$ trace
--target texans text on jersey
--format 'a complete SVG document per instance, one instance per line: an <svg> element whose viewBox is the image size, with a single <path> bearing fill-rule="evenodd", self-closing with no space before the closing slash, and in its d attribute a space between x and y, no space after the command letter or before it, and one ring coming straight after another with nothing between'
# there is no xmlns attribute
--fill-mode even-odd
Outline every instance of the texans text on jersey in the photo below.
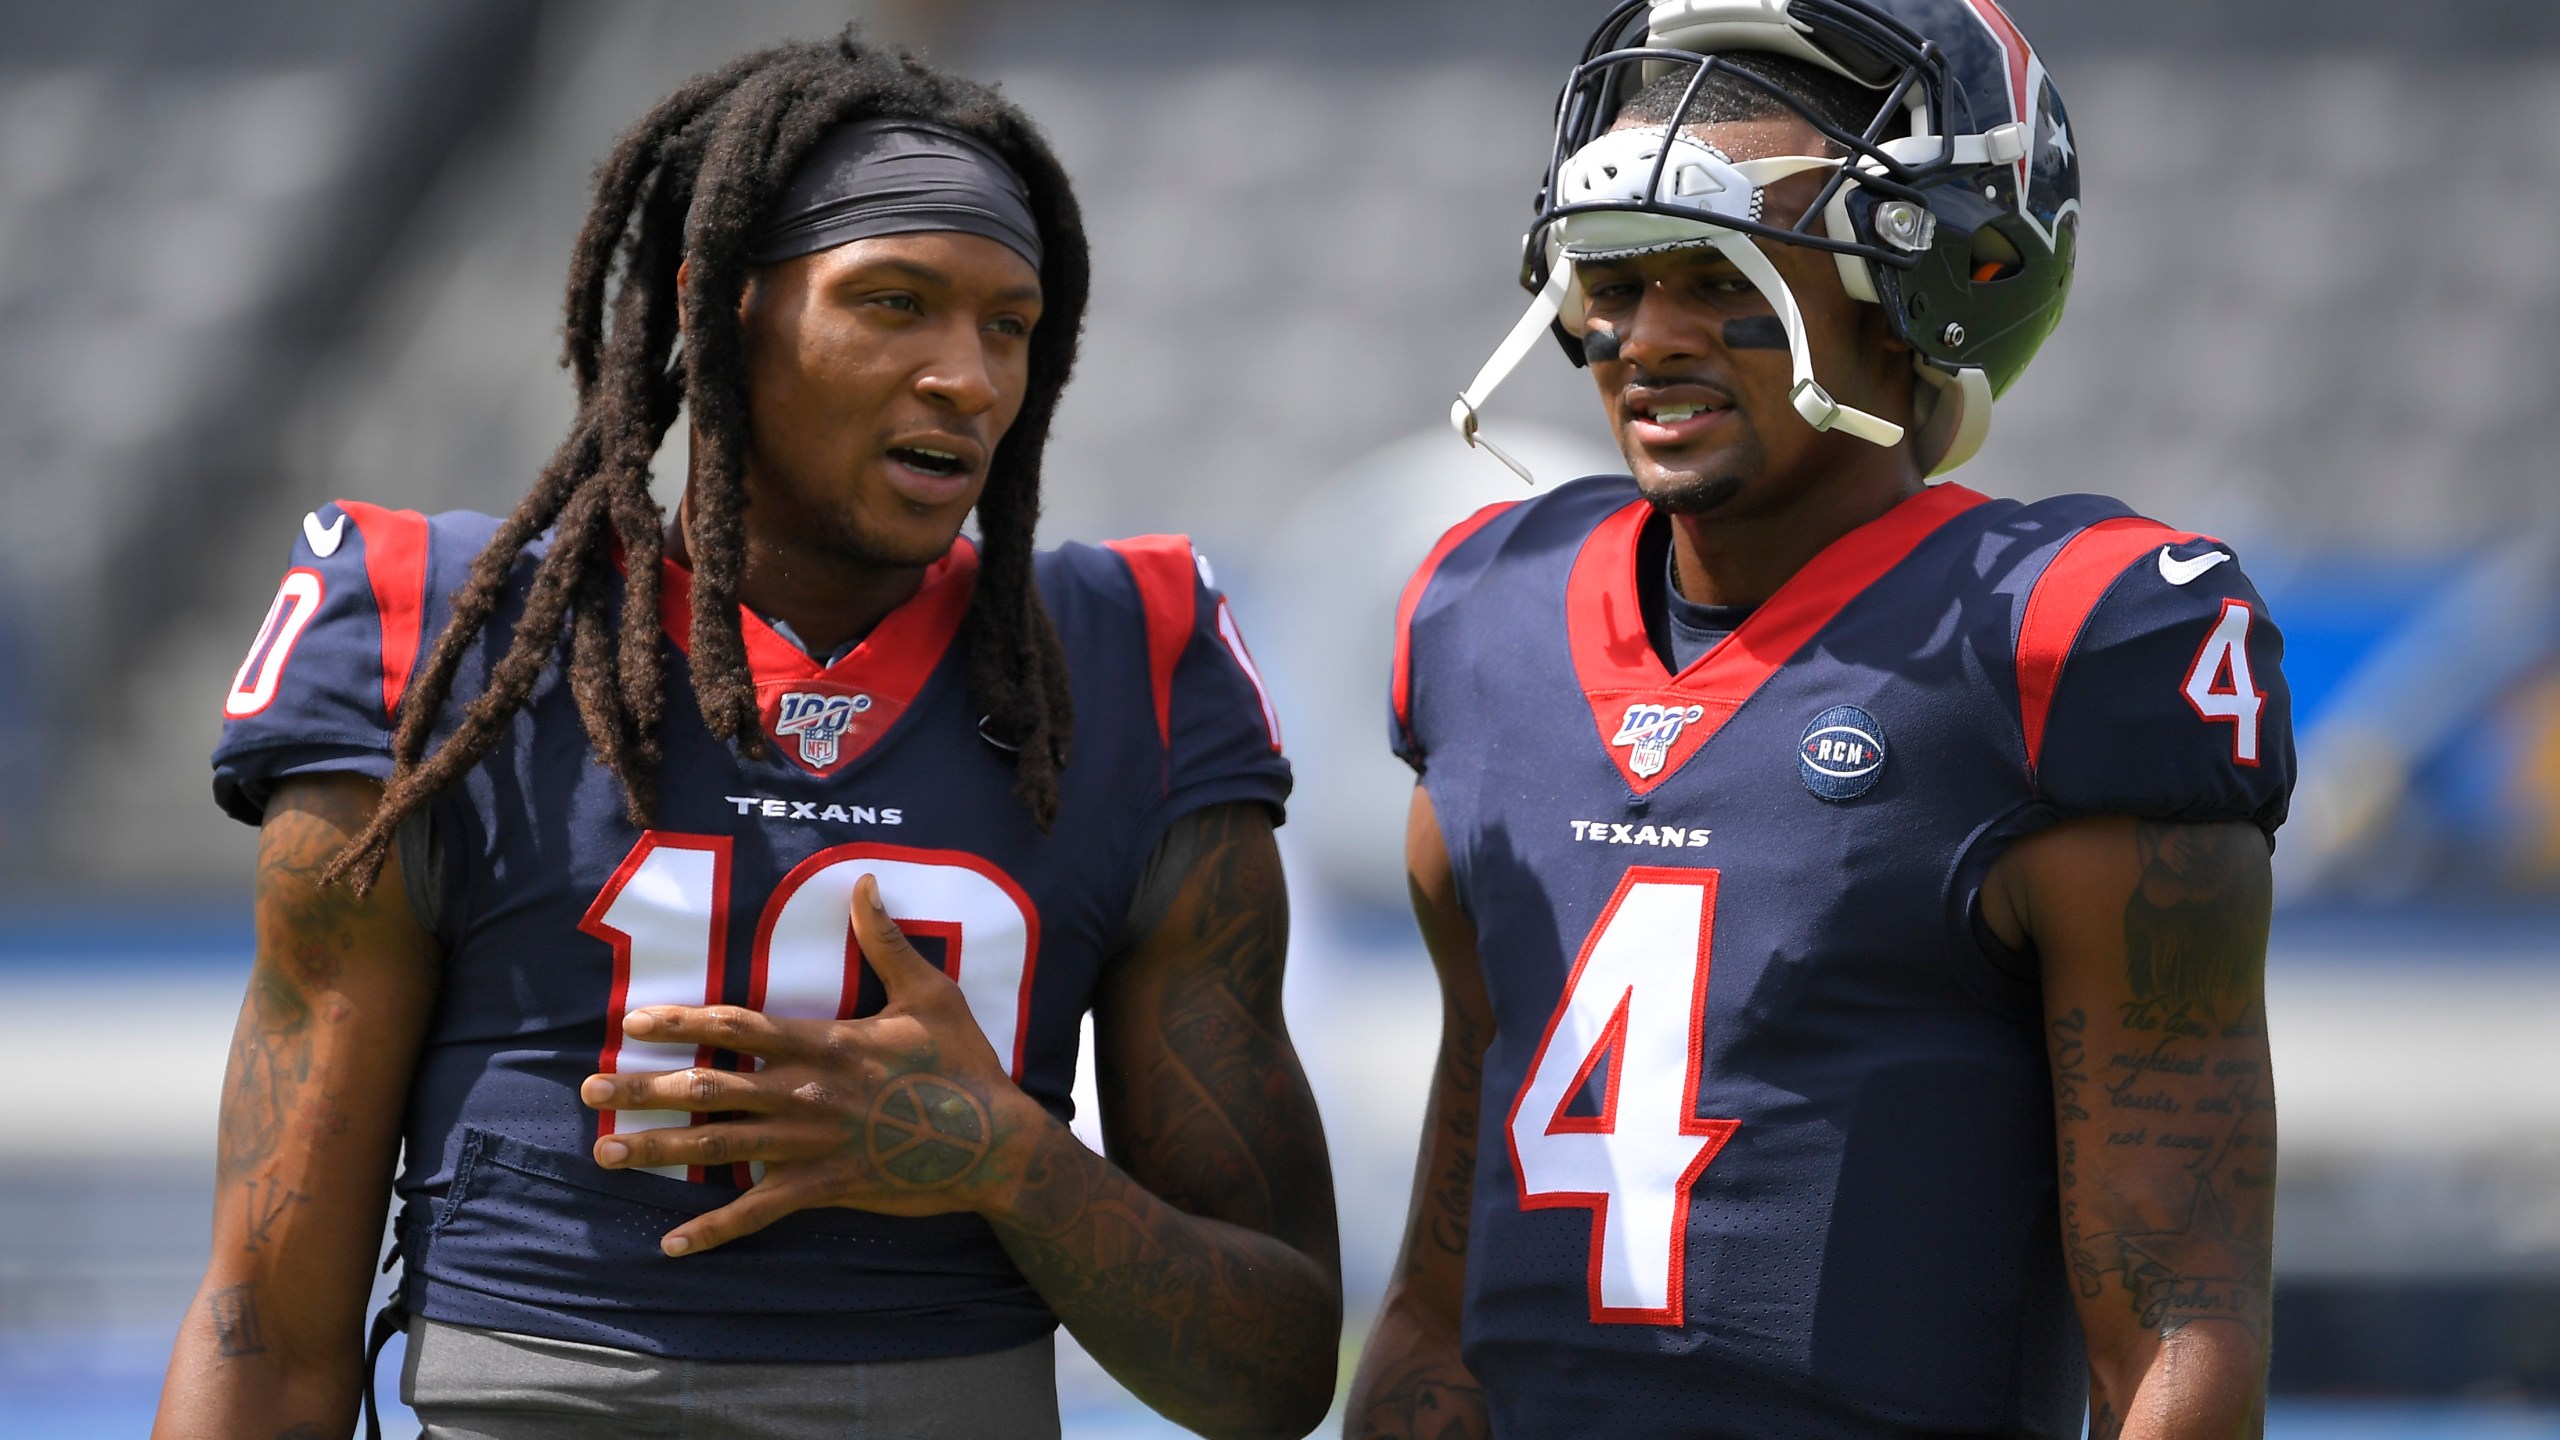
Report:
<svg viewBox="0 0 2560 1440"><path fill-rule="evenodd" d="M1576 819L1570 822L1576 840L1588 843L1685 848L1699 848L1708 845L1711 830L1703 827L1693 828L1667 825L1620 823Z"/></svg>
<svg viewBox="0 0 2560 1440"><path fill-rule="evenodd" d="M827 804L821 806L817 802L757 796L725 795L724 799L735 806L740 816L756 815L769 819L803 820L892 826L904 824L903 809L855 805Z"/></svg>

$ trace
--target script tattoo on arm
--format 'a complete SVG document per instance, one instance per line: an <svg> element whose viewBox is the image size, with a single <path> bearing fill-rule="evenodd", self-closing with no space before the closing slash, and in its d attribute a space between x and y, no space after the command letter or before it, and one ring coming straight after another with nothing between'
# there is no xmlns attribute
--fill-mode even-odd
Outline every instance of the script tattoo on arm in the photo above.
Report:
<svg viewBox="0 0 2560 1440"><path fill-rule="evenodd" d="M1079 1147L1055 1146L1031 1157L1010 1213L993 1221L1009 1253L1072 1332L1123 1383L1173 1419L1211 1435L1304 1434L1331 1400L1341 1309L1331 1175L1318 1114L1282 1019L1281 992L1287 931L1285 886L1267 815L1252 805L1205 808L1179 821L1158 848L1132 909L1132 944L1106 973L1096 1007L1097 1061L1109 1164Z"/></svg>
<svg viewBox="0 0 2560 1440"><path fill-rule="evenodd" d="M2057 881L2042 887L2032 906L2045 969L2046 1033L2056 1115L2062 1232L2093 1363L2093 1433L2153 1434L2170 1386L2204 1386L2214 1393L2205 1413L2253 1414L2261 1401L2269 1306L2276 1126L2263 985L2271 881L2264 837L2251 825L2123 822L2065 837L2054 845ZM2170 1381L2158 1358L2181 1346L2191 1361Z"/></svg>
<svg viewBox="0 0 2560 1440"><path fill-rule="evenodd" d="M1491 1432L1486 1395L1460 1357L1461 1310L1469 1244L1483 1084L1483 1056L1495 1030L1472 922L1458 902L1452 868L1425 791L1416 789L1408 834L1408 883L1416 917L1440 980L1442 995L1441 1037L1416 1166L1414 1190L1400 1262L1361 1358L1350 1396L1345 1433L1353 1440L1481 1440Z"/></svg>
<svg viewBox="0 0 2560 1440"><path fill-rule="evenodd" d="M1479 1102L1482 1088L1482 1055L1491 1038L1489 1019L1455 1004L1444 1006L1442 1049L1428 1123L1445 1133L1449 1143L1437 1147L1437 1168L1423 1176L1422 1211L1428 1241L1438 1252L1464 1261L1470 1237ZM1409 1273L1417 1260L1408 1256L1405 1267Z"/></svg>
<svg viewBox="0 0 2560 1440"><path fill-rule="evenodd" d="M1357 1440L1481 1440L1491 1432L1483 1391L1456 1358L1455 1316L1468 1252L1484 1048L1490 1039L1490 1018L1461 996L1444 999L1442 1041L1426 1115L1410 1214L1395 1287L1364 1356L1346 1432ZM1425 1307L1448 1312L1428 1317L1415 1313Z"/></svg>

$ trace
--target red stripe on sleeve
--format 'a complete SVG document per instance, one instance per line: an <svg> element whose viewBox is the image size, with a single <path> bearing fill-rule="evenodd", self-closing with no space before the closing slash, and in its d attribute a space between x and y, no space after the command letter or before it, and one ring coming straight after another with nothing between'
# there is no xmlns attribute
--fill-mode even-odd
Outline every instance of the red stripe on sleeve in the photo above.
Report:
<svg viewBox="0 0 2560 1440"><path fill-rule="evenodd" d="M2029 773L2037 767L2053 700L2064 666L2091 614L2117 578L2135 563L2169 545L2177 545L2204 538L2137 517L2121 517L2093 523L2066 542L2037 579L2028 596L2015 649L2022 724Z"/></svg>
<svg viewBox="0 0 2560 1440"><path fill-rule="evenodd" d="M380 619L385 723L396 726L398 707L419 655L425 603L428 518L416 511L393 511L366 503L341 500L337 504L357 528L365 543L365 567Z"/></svg>
<svg viewBox="0 0 2560 1440"><path fill-rule="evenodd" d="M1399 727L1411 734L1411 623L1437 569L1456 548L1521 501L1506 501L1487 505L1446 531L1408 581L1401 594L1396 615L1391 685L1392 706Z"/></svg>
<svg viewBox="0 0 2560 1440"><path fill-rule="evenodd" d="M1152 535L1110 541L1105 544L1127 564L1137 585L1144 613L1154 707L1162 740L1170 747L1170 710L1174 672L1197 625L1197 565L1189 538L1178 535Z"/></svg>

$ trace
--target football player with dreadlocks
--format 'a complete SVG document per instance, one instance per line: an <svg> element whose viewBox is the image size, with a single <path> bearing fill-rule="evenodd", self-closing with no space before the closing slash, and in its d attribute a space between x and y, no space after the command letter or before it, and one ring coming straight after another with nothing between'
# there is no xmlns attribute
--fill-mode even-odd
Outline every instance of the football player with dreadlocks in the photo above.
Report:
<svg viewBox="0 0 2560 1440"><path fill-rule="evenodd" d="M1392 686L1393 743L1418 773L1406 851L1419 921L1443 982L1445 1024L1402 1265L1362 1362L1349 1413L1353 1436L2222 1436L2257 1433L2262 1409L2276 1128L2262 989L2273 833L2285 815L2294 765L2277 630L2228 547L2086 495L2022 504L1934 481L1980 449L1993 411L2061 315L2079 230L2078 143L2045 67L1994 0L1631 0L1610 14L1567 84L1524 277L1537 300L1451 414L1476 445L1490 390L1546 334L1589 368L1632 475L1589 478L1473 516L1446 534L1404 592Z"/></svg>
<svg viewBox="0 0 2560 1440"><path fill-rule="evenodd" d="M568 437L512 516L420 515L343 500L316 510L227 703L214 788L228 811L260 826L257 957L223 1092L213 1261L172 1356L159 1435L344 1436L371 1364L360 1320L396 1157L403 1286L372 1342L407 1327L406 1391L433 1436L1056 1436L1051 1332L1061 1322L1138 1396L1205 1435L1302 1435L1330 1402L1341 1305L1327 1152L1279 1008L1287 906L1272 832L1290 785L1270 709L1225 602L1179 536L1033 552L1041 456L1088 297L1087 247L1067 178L1029 121L991 90L847 39L751 54L658 104L604 163L568 281L567 358L580 402ZM1106 1159L1067 1130L1081 1019L1095 1015ZM672 521L650 498L649 464L680 414L691 423L691 470Z"/></svg>

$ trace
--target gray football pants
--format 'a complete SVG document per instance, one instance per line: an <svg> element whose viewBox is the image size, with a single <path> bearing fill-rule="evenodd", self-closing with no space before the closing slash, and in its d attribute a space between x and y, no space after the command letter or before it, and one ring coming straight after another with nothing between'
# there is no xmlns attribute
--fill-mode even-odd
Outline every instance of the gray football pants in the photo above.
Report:
<svg viewBox="0 0 2560 1440"><path fill-rule="evenodd" d="M401 1393L423 1422L423 1440L777 1440L1059 1440L1052 1336L1013 1350L975 1356L837 1365L668 1359L612 1348L465 1327L411 1317Z"/></svg>

